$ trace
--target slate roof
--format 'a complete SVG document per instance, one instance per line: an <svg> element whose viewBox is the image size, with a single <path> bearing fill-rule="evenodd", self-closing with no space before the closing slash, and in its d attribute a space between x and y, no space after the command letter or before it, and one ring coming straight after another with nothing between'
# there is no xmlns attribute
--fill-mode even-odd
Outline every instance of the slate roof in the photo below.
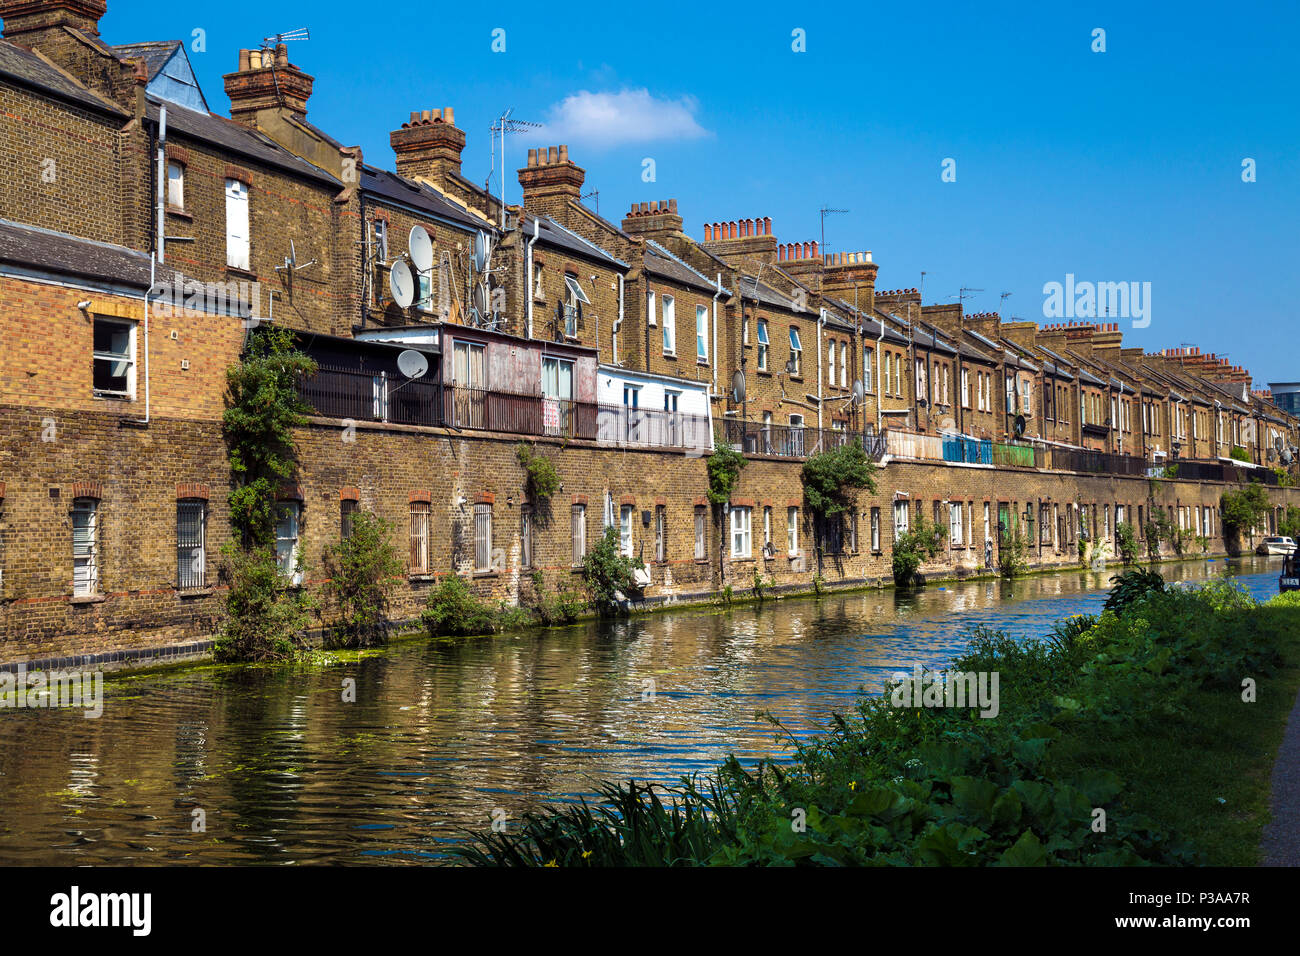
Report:
<svg viewBox="0 0 1300 956"><path fill-rule="evenodd" d="M125 118L128 114L114 103L100 97L36 54L11 42L0 40L0 76L41 92L98 112Z"/></svg>
<svg viewBox="0 0 1300 956"><path fill-rule="evenodd" d="M53 273L74 278L88 278L144 290L150 286L150 258L147 254L118 245L99 242L0 219L0 262L36 271ZM168 268L157 273L156 280L161 281L174 279L175 273Z"/></svg>
<svg viewBox="0 0 1300 956"><path fill-rule="evenodd" d="M524 220L522 231L525 239L531 239L533 231L531 223L535 218L539 225L538 242L563 249L591 260L595 260L622 270L628 270L628 264L608 253L592 242L564 227L549 217L527 215Z"/></svg>
<svg viewBox="0 0 1300 956"><path fill-rule="evenodd" d="M644 261L645 270L653 274L714 294L718 291L717 286L706 276L690 266L654 240L647 240ZM721 291L723 295L731 296L731 291L723 287Z"/></svg>
<svg viewBox="0 0 1300 956"><path fill-rule="evenodd" d="M493 234L498 231L489 223L431 187L389 171L363 164L361 174L361 188L363 193L412 207L431 216L450 221L469 230L483 230Z"/></svg>
<svg viewBox="0 0 1300 956"><path fill-rule="evenodd" d="M155 41L116 45L111 46L111 51L123 59L139 59L144 62L149 80L153 80L181 46L181 40Z"/></svg>

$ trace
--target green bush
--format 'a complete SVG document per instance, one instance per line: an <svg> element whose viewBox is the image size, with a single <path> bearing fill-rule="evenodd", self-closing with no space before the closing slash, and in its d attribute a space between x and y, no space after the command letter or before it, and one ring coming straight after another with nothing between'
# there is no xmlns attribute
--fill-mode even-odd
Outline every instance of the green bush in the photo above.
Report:
<svg viewBox="0 0 1300 956"><path fill-rule="evenodd" d="M1000 576L1009 580L1015 579L1028 571L1028 542L1017 526L1004 532L1003 542L998 552L998 568Z"/></svg>
<svg viewBox="0 0 1300 956"><path fill-rule="evenodd" d="M543 626L554 626L571 624L577 620L589 603L583 595L575 591L558 591L552 594L547 592L543 572L537 571L532 574L536 604L534 608Z"/></svg>
<svg viewBox="0 0 1300 956"><path fill-rule="evenodd" d="M1226 535L1236 537L1240 544L1240 537L1250 533L1252 529L1261 526L1270 506L1267 495L1260 484L1253 482L1238 490L1229 490L1224 492L1221 498L1221 507L1222 525Z"/></svg>
<svg viewBox="0 0 1300 956"><path fill-rule="evenodd" d="M910 586L914 582L917 570L924 562L932 560L944 550L948 530L939 524L927 522L923 513L917 513L914 525L907 531L895 536L891 559L893 577L896 585L902 587Z"/></svg>
<svg viewBox="0 0 1300 956"><path fill-rule="evenodd" d="M634 592L633 570L645 567L640 559L623 555L620 550L618 529L613 526L606 528L599 542L584 555L582 567L583 577L594 607L601 612L608 612L619 608L618 593L626 597Z"/></svg>
<svg viewBox="0 0 1300 956"><path fill-rule="evenodd" d="M326 628L325 646L351 648L374 646L386 643L389 632L389 600L396 581L400 579L405 569L391 541L393 529L390 523L368 511L355 511L351 520L351 533L329 549L324 557L328 579L324 587L326 607L333 611L333 619Z"/></svg>
<svg viewBox="0 0 1300 956"><path fill-rule="evenodd" d="M257 662L290 660L305 646L304 636L311 623L311 612L316 609L315 602L282 573L274 551L268 548L256 548L246 551L233 547L226 548L219 576L228 589L222 618L215 637L214 657L221 662Z"/></svg>
<svg viewBox="0 0 1300 956"><path fill-rule="evenodd" d="M1113 611L1117 614L1121 614L1132 604L1150 593L1164 591L1166 582L1162 575L1157 571L1139 567L1111 577L1112 588L1104 605L1104 609Z"/></svg>
<svg viewBox="0 0 1300 956"><path fill-rule="evenodd" d="M1133 526L1127 522L1118 522L1115 528L1115 536L1117 552L1123 564L1128 565L1134 563L1137 557L1137 544L1135 532Z"/></svg>
<svg viewBox="0 0 1300 956"><path fill-rule="evenodd" d="M1233 446L1230 452L1230 457L1235 460L1246 462L1250 462L1251 458L1250 454L1244 447L1238 446Z"/></svg>
<svg viewBox="0 0 1300 956"><path fill-rule="evenodd" d="M559 488L561 483L557 470L549 458L535 453L533 447L529 443L519 442L516 447L516 455L526 474L526 492L529 500L539 505L547 502Z"/></svg>
<svg viewBox="0 0 1300 956"><path fill-rule="evenodd" d="M497 625L492 609L475 597L464 580L455 574L448 574L428 595L426 607L421 614L421 619L431 636L466 636L492 633Z"/></svg>

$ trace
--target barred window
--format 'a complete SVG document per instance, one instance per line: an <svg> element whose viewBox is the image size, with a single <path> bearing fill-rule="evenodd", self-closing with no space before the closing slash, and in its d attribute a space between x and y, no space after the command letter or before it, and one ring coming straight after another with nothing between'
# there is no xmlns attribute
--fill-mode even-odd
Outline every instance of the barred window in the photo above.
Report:
<svg viewBox="0 0 1300 956"><path fill-rule="evenodd" d="M572 565L577 566L582 564L586 551L586 504L574 504L572 508L571 523L572 549Z"/></svg>
<svg viewBox="0 0 1300 956"><path fill-rule="evenodd" d="M705 560L707 556L706 547L706 510L702 507L696 507L694 514L694 529L695 543L694 554L696 560Z"/></svg>
<svg viewBox="0 0 1300 956"><path fill-rule="evenodd" d="M340 537L344 540L351 536L353 525L353 516L357 510L358 504L355 500L349 499L343 499L340 503Z"/></svg>
<svg viewBox="0 0 1300 956"><path fill-rule="evenodd" d="M91 596L97 593L98 579L98 500L91 498L76 498L73 503L72 516L73 576L73 594L78 597Z"/></svg>
<svg viewBox="0 0 1300 956"><path fill-rule="evenodd" d="M301 582L301 572L299 568L299 532L301 504L296 501L284 501L277 504L276 547L276 555L281 574L290 579L295 586Z"/></svg>
<svg viewBox="0 0 1300 956"><path fill-rule="evenodd" d="M413 574L428 574L430 565L429 555L430 505L426 502L411 502L410 511L410 527L408 573Z"/></svg>
<svg viewBox="0 0 1300 956"><path fill-rule="evenodd" d="M661 505L656 507L655 523L655 552L657 562L667 562L666 529L666 507Z"/></svg>
<svg viewBox="0 0 1300 956"><path fill-rule="evenodd" d="M205 548L206 526L206 502L199 499L186 499L177 502L177 587L181 590L201 589L206 586L206 561Z"/></svg>
<svg viewBox="0 0 1300 956"><path fill-rule="evenodd" d="M881 516L879 507L873 507L870 512L871 532L871 548L873 552L877 552L881 550L881 529L880 524Z"/></svg>
<svg viewBox="0 0 1300 956"><path fill-rule="evenodd" d="M474 517L475 571L486 571L491 570L492 526L492 509L490 504L486 503L475 504Z"/></svg>
<svg viewBox="0 0 1300 956"><path fill-rule="evenodd" d="M525 505L521 509L521 566L529 569L532 565L532 524L533 514L531 506Z"/></svg>

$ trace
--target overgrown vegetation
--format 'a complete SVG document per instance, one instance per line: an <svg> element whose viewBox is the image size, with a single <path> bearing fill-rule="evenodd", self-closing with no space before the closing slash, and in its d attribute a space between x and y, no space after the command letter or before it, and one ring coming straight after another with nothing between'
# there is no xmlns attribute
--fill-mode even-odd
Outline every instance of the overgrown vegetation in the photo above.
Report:
<svg viewBox="0 0 1300 956"><path fill-rule="evenodd" d="M551 593L547 591L542 571L535 571L532 576L532 580L536 597L535 611L541 623L545 626L554 626L570 624L576 621L588 605L587 599L579 592L568 590L561 590Z"/></svg>
<svg viewBox="0 0 1300 956"><path fill-rule="evenodd" d="M1134 603L1152 593L1159 593L1166 590L1166 581L1158 571L1139 567L1111 577L1112 587L1103 608L1121 615Z"/></svg>
<svg viewBox="0 0 1300 956"><path fill-rule="evenodd" d="M222 661L262 661L292 658L301 645L315 604L291 582L302 573L300 557L292 577L283 573L275 552L278 495L283 484L293 477L297 462L292 430L305 423L308 408L298 395L299 380L316 372L316 364L296 347L291 330L276 325L254 329L240 362L227 369L227 406L223 413L223 433L234 483L228 498L233 544L224 549L219 577L229 588L216 640L215 656Z"/></svg>
<svg viewBox="0 0 1300 956"><path fill-rule="evenodd" d="M1240 550L1242 537L1251 534L1254 529L1261 526L1270 507L1268 498L1261 484L1253 482L1238 490L1226 490L1221 497L1221 518L1226 537L1233 541Z"/></svg>
<svg viewBox="0 0 1300 956"><path fill-rule="evenodd" d="M940 524L927 522L922 511L915 516L915 523L908 531L895 535L891 561L894 582L897 586L906 587L914 583L917 571L924 562L934 560L944 549L948 530Z"/></svg>
<svg viewBox="0 0 1300 956"><path fill-rule="evenodd" d="M1300 506L1288 505L1278 525L1278 534L1300 540Z"/></svg>
<svg viewBox="0 0 1300 956"><path fill-rule="evenodd" d="M447 574L438 585L430 590L421 619L431 636L466 636L492 633L496 628L496 616L489 606L476 598L463 578L453 574Z"/></svg>
<svg viewBox="0 0 1300 956"><path fill-rule="evenodd" d="M1137 542L1134 527L1128 522L1124 521L1116 523L1115 530L1115 537L1117 553L1124 565L1133 564L1137 558Z"/></svg>
<svg viewBox="0 0 1300 956"><path fill-rule="evenodd" d="M1161 544L1165 542L1171 542L1176 534L1176 530L1170 521L1164 509L1152 502L1148 507L1149 516L1144 525L1147 555L1152 559L1159 557Z"/></svg>
<svg viewBox="0 0 1300 956"><path fill-rule="evenodd" d="M621 602L629 597L636 589L632 572L645 566L639 558L626 556L620 550L619 529L612 526L606 528L600 540L583 557L582 574L591 599L592 606L598 613L607 613L621 609Z"/></svg>
<svg viewBox="0 0 1300 956"><path fill-rule="evenodd" d="M851 865L1099 865L1252 863L1267 805L1267 774L1259 772L1279 736L1295 688L1279 687L1268 705L1241 706L1241 676L1270 681L1287 659L1300 661L1300 603L1259 605L1228 582L1192 589L1155 586L1155 578L1133 569L1116 579L1126 597L1098 616L1062 621L1045 641L1021 641L979 629L954 671L1000 675L998 719L982 719L975 707L908 707L901 683L860 701L853 714L832 717L829 732L807 740L786 735L791 760L746 767L731 757L711 775L668 787L632 783L601 788L597 803L533 812L508 832L480 834L452 852L471 864L516 866ZM1221 808L1226 792L1240 803Z"/></svg>
<svg viewBox="0 0 1300 956"><path fill-rule="evenodd" d="M325 643L327 647L356 648L376 646L386 643L390 632L389 609L392 591L405 569L392 542L393 527L390 523L368 511L356 511L351 516L351 532L326 552L325 565L328 578L324 588L326 609L333 614L326 628Z"/></svg>
<svg viewBox="0 0 1300 956"><path fill-rule="evenodd" d="M1230 452L1230 457L1235 460L1246 462L1251 462L1251 457L1247 449L1241 446L1233 446Z"/></svg>
<svg viewBox="0 0 1300 956"><path fill-rule="evenodd" d="M740 473L747 464L747 459L733 448L719 434L715 441L715 450L706 460L709 487L706 494L709 501L717 506L728 503L739 480Z"/></svg>
<svg viewBox="0 0 1300 956"><path fill-rule="evenodd" d="M536 453L532 445L520 441L516 446L516 455L526 475L525 489L528 499L539 506L544 506L559 488L561 483L557 470L549 458Z"/></svg>
<svg viewBox="0 0 1300 956"><path fill-rule="evenodd" d="M1028 541L1014 522L1012 527L1003 532L1002 543L998 550L998 570L1001 577L1010 581L1028 572Z"/></svg>

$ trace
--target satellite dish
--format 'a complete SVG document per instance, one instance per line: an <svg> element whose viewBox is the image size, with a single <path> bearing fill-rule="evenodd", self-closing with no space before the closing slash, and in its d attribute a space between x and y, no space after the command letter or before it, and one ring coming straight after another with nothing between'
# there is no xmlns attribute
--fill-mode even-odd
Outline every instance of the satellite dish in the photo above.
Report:
<svg viewBox="0 0 1300 956"><path fill-rule="evenodd" d="M397 365L400 372L407 378L412 380L421 378L428 372L428 361L426 356L418 351L408 349L401 352L397 357Z"/></svg>
<svg viewBox="0 0 1300 956"><path fill-rule="evenodd" d="M418 272L427 272L433 267L433 246L429 234L422 226L417 225L411 228L408 240L408 250L413 264Z"/></svg>
<svg viewBox="0 0 1300 956"><path fill-rule="evenodd" d="M410 269L405 260L398 260L393 265L390 271L389 280L390 289L393 299L399 307L405 308L410 306L414 298L414 280Z"/></svg>
<svg viewBox="0 0 1300 956"><path fill-rule="evenodd" d="M487 288L485 283L480 283L474 286L472 297L473 299L473 308L480 317L486 316L487 312Z"/></svg>
<svg viewBox="0 0 1300 956"><path fill-rule="evenodd" d="M1026 420L1023 415L1017 415L1014 421L1014 430L1016 437L1022 437L1026 428Z"/></svg>
<svg viewBox="0 0 1300 956"><path fill-rule="evenodd" d="M788 375L793 375L796 367L795 360L792 358L786 361L785 370Z"/></svg>
<svg viewBox="0 0 1300 956"><path fill-rule="evenodd" d="M852 401L854 405L862 404L865 394L863 382L859 379L855 379L852 386Z"/></svg>
<svg viewBox="0 0 1300 956"><path fill-rule="evenodd" d="M738 403L743 402L746 396L746 379L743 371L737 370L734 374L732 380L732 390L731 388L733 402Z"/></svg>
<svg viewBox="0 0 1300 956"><path fill-rule="evenodd" d="M481 231L476 234L474 243L473 258L474 269L478 274L486 271L491 252L491 239L485 232Z"/></svg>
<svg viewBox="0 0 1300 956"><path fill-rule="evenodd" d="M1280 452L1283 450L1285 444L1284 440L1281 436L1277 436L1274 443L1276 449Z"/></svg>

